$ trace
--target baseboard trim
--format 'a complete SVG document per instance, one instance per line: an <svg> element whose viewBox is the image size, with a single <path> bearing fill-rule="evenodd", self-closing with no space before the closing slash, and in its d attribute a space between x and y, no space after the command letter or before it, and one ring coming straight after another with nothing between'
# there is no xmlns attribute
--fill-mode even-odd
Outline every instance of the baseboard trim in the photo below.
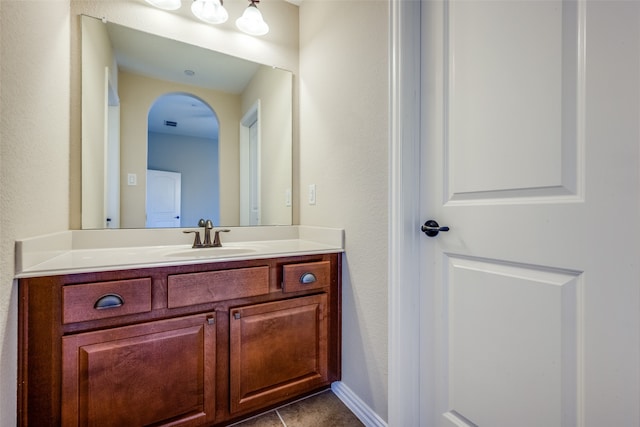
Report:
<svg viewBox="0 0 640 427"><path fill-rule="evenodd" d="M332 383L331 388L334 394L351 410L366 427L387 427L387 423L382 419L347 386L341 381Z"/></svg>

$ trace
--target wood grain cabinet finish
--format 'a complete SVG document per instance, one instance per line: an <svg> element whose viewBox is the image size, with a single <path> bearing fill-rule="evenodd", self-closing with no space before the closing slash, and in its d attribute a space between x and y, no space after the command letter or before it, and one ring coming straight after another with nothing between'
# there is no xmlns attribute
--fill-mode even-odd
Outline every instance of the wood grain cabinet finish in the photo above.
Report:
<svg viewBox="0 0 640 427"><path fill-rule="evenodd" d="M282 301L253 305L232 309L230 324L231 348L230 352L231 394L231 412L235 413L266 406L327 382L327 341L328 337L327 294L319 294Z"/></svg>
<svg viewBox="0 0 640 427"><path fill-rule="evenodd" d="M140 426L222 427L327 387L341 376L341 253L325 254L73 274L19 279L18 384L18 425L35 427Z"/></svg>
<svg viewBox="0 0 640 427"><path fill-rule="evenodd" d="M313 262L287 265L283 266L283 292L294 292L328 287L330 283L331 266L329 261L321 261L319 262Z"/></svg>
<svg viewBox="0 0 640 427"><path fill-rule="evenodd" d="M72 323L126 315L151 311L151 278L146 278L81 284L70 286L66 286L62 289L63 323Z"/></svg>
<svg viewBox="0 0 640 427"><path fill-rule="evenodd" d="M172 308L233 299L238 298L255 296L269 293L269 267L257 267L207 272L191 273L168 276L168 307Z"/></svg>
<svg viewBox="0 0 640 427"><path fill-rule="evenodd" d="M141 426L190 426L213 422L215 411L215 344L216 334L214 314L205 314L67 336L62 338L63 365L62 390L62 426L98 425L108 427Z"/></svg>

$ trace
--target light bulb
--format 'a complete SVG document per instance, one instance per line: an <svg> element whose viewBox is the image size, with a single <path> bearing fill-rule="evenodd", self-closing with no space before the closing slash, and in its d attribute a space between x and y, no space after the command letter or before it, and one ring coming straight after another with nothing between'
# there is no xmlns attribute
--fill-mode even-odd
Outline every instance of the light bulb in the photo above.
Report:
<svg viewBox="0 0 640 427"><path fill-rule="evenodd" d="M263 19L262 15L253 1L251 3L244 12L242 16L236 20L236 26L242 31L250 35L259 36L267 34L269 31L269 27Z"/></svg>
<svg viewBox="0 0 640 427"><path fill-rule="evenodd" d="M205 22L212 24L220 24L226 22L228 18L228 13L224 7L221 0L194 0L191 7L192 12L196 17Z"/></svg>
<svg viewBox="0 0 640 427"><path fill-rule="evenodd" d="M166 10L176 10L180 8L181 6L181 0L146 0L146 2L158 8Z"/></svg>

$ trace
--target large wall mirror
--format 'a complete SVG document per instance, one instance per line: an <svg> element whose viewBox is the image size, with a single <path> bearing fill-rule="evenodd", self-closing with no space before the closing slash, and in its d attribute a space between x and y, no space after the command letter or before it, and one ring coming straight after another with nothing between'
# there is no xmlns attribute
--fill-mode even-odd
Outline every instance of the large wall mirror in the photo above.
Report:
<svg viewBox="0 0 640 427"><path fill-rule="evenodd" d="M210 218L218 226L265 225L290 225L292 221L291 197L292 163L292 74L288 71L266 66L83 15L82 18L82 228L195 227L199 218Z"/></svg>

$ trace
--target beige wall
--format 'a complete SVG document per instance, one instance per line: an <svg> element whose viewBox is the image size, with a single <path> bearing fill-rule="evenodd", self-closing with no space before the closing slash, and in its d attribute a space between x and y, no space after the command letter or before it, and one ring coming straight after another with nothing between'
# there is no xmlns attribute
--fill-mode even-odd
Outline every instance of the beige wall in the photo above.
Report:
<svg viewBox="0 0 640 427"><path fill-rule="evenodd" d="M17 331L17 288L13 282L14 266L14 243L16 239L68 229L69 213L69 36L69 1L23 1L1 0L0 6L0 246L0 398L0 423L4 426L16 425Z"/></svg>
<svg viewBox="0 0 640 427"><path fill-rule="evenodd" d="M82 81L82 114L88 126L82 128L84 145L82 151L82 174L84 181L82 200L83 228L104 228L105 199L104 195L105 181L105 143L106 127L105 119L107 107L105 73L106 66L110 68L114 60L113 53L105 25L101 21L92 19L84 19L82 22L84 39L82 55L82 67L85 72ZM90 99L94 102L85 102Z"/></svg>
<svg viewBox="0 0 640 427"><path fill-rule="evenodd" d="M145 228L145 218L148 112L155 101L161 96L167 93L185 93L197 96L215 111L220 125L219 130L220 210L221 223L227 226L239 225L239 193L238 151L240 111L240 96L202 88L163 81L125 72L119 72L119 81L121 117L121 228ZM138 186L128 186L126 178L128 173L136 173Z"/></svg>
<svg viewBox="0 0 640 427"><path fill-rule="evenodd" d="M264 66L257 72L242 94L242 105L241 110L244 115L259 99L261 108L261 167L260 171L261 187L261 224L290 225L292 220L291 213L291 207L287 207L285 203L285 191L291 188L292 166L292 135L291 131L292 109L292 77L290 73Z"/></svg>
<svg viewBox="0 0 640 427"><path fill-rule="evenodd" d="M346 230L346 248L343 279L343 382L382 418L387 418L387 323L388 177L389 84L388 29L389 3L381 0L341 1L305 0L302 4L300 14L300 218L302 224L342 227ZM317 185L317 205L309 206L306 202L306 190L309 184Z"/></svg>
<svg viewBox="0 0 640 427"><path fill-rule="evenodd" d="M0 246L0 385L0 421L3 426L16 425L17 333L17 288L14 282L14 244L16 239L80 227L80 68L80 25L79 12L98 17L106 16L110 21L158 34L169 32L177 39L256 61L275 65L298 72L297 8L281 1L274 1L277 14L273 19L275 28L280 20L295 18L296 25L281 26L285 31L274 31L271 37L259 39L201 24L194 21L155 10L136 0L89 1L73 0L0 0Z"/></svg>

